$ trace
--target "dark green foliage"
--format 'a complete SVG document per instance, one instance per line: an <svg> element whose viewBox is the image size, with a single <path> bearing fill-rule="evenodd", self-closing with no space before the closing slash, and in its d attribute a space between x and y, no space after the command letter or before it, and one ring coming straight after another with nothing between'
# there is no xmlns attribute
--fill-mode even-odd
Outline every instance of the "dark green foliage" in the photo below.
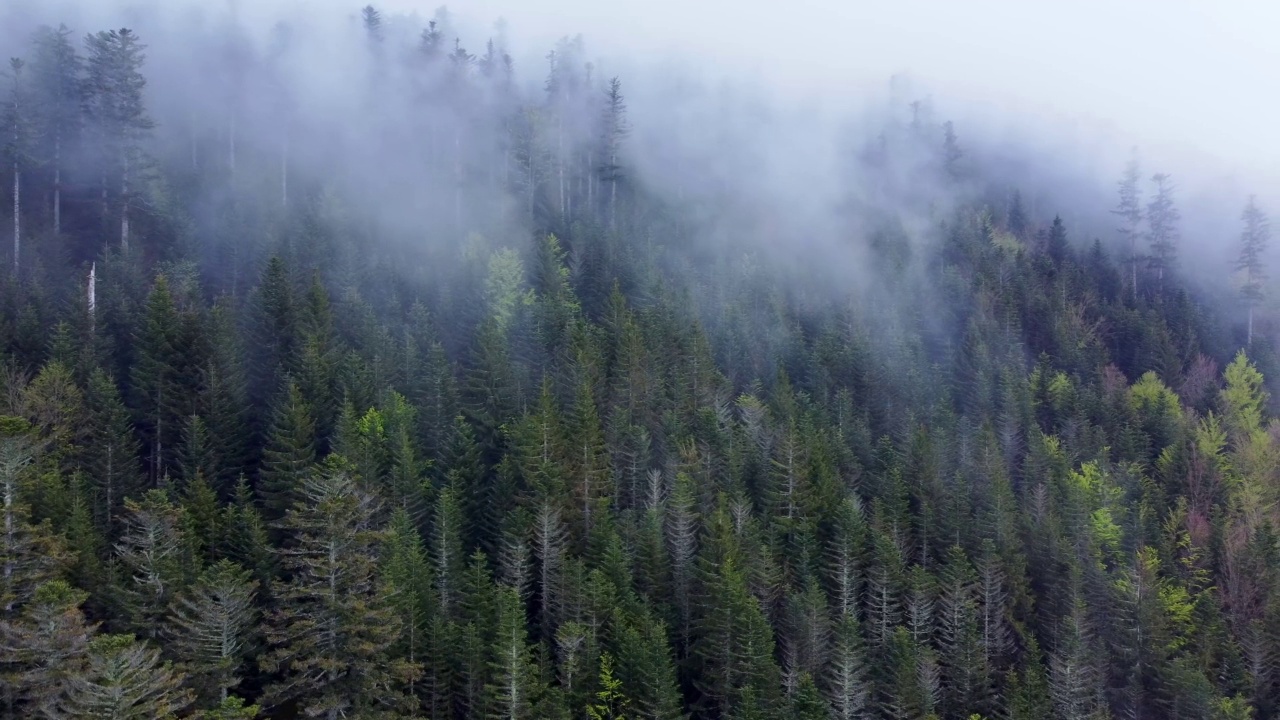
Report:
<svg viewBox="0 0 1280 720"><path fill-rule="evenodd" d="M294 503L306 477L311 473L317 458L315 447L315 428L310 409L296 384L289 383L283 396L279 398L274 413L274 419L268 441L264 448L258 490L264 508L270 518L281 518Z"/></svg>
<svg viewBox="0 0 1280 720"><path fill-rule="evenodd" d="M832 179L841 214L817 218L814 244L778 245L813 212L737 196L736 175L756 180L755 147L726 135L740 161L715 184L657 154L636 165L620 79L594 76L581 40L556 44L544 94L526 94L500 39L469 53L443 12L414 49L402 46L406 19L367 6L348 30L369 69L358 126L340 134L288 87L288 62L310 29L281 25L266 53L218 33L207 105L146 86L141 41L128 29L90 34L82 62L64 28L39 30L5 113L5 162L19 161L22 274L0 281L0 716L481 718L686 720L862 718L1272 718L1280 711L1280 629L1274 309L1265 304L1267 218L1253 200L1245 208L1237 269L1250 320L1245 334L1218 314L1213 283L1185 283L1175 267L1179 217L1167 175L1145 196L1136 162L1119 183L1118 237L1083 243L1097 208L1056 205L1087 195L1012 188L983 149L918 101L908 126L889 123L859 151L833 156L855 181ZM384 162L390 147L415 170Z"/></svg>

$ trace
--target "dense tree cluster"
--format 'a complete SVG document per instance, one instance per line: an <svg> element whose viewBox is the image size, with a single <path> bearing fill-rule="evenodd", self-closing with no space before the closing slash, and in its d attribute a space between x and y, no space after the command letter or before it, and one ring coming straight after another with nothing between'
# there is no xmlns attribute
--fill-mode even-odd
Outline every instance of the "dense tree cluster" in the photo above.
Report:
<svg viewBox="0 0 1280 720"><path fill-rule="evenodd" d="M13 175L13 271L0 284L0 717L799 719L1271 718L1280 716L1280 430L1266 377L1280 377L1266 317L1253 317L1264 295L1267 218L1253 199L1244 210L1240 260L1247 338L1182 287L1176 264L1179 218L1169 177L1157 174L1145 205L1136 163L1120 182L1118 263L1102 241L1074 242L1061 218L1037 218L963 146L955 128L916 109L911 123L891 122L849 162L878 189L850 201L867 267L851 288L813 293L804 280L822 258L769 265L741 247L709 252L699 238L715 200L672 202L627 170L628 120L621 81L594 77L576 40L556 47L542 95L519 93L500 45L474 57L434 22L408 47L391 21L367 6L354 27L376 67L408 63L422 72L369 80L370 103L407 93L432 109L414 143L373 132L383 115L371 108L369 142L400 142L434 180L432 248L399 242L373 221L386 204L413 197L413 187L353 187L297 159L303 134L280 133L270 153L245 151L232 91L216 130L193 120L183 143L155 142L142 39L127 29L88 34L81 48L68 28L38 30L27 62L13 61L3 156ZM928 218L926 232L908 230L905 214Z"/></svg>

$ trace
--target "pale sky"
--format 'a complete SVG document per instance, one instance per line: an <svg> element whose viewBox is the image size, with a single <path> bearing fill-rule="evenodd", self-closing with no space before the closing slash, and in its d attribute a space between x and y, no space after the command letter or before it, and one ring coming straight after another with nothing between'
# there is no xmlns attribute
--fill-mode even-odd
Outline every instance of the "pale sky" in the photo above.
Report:
<svg viewBox="0 0 1280 720"><path fill-rule="evenodd" d="M1223 165L1271 181L1280 180L1280 137L1275 128L1280 116L1280 3L1257 0L1073 0L878 0L794 0L777 4L719 0L463 0L448 5L452 14L472 23L507 19L516 48L543 52L557 36L582 32L591 53L602 56L690 56L732 72L758 71L778 88L832 93L867 82L883 83L892 73L905 71L928 84L936 100L978 101L984 109L999 110L1006 122L1044 120L1107 127L1140 143L1145 157L1176 155L1181 166L1213 156ZM440 3L429 0L385 0L383 7L430 15Z"/></svg>

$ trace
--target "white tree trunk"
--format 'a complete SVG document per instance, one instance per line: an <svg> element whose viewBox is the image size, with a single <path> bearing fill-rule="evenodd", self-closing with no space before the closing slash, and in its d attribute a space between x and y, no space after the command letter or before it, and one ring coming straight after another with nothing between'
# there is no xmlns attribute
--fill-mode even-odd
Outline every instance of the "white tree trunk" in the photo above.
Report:
<svg viewBox="0 0 1280 720"><path fill-rule="evenodd" d="M130 232L129 215L129 160L128 153L125 151L123 159L124 168L122 174L122 187L121 200L122 204L121 227L121 248L123 252L128 253L129 249Z"/></svg>
<svg viewBox="0 0 1280 720"><path fill-rule="evenodd" d="M96 262L91 264L91 268L88 279L87 294L87 304L91 327L93 327L96 310Z"/></svg>
<svg viewBox="0 0 1280 720"><path fill-rule="evenodd" d="M61 221L61 171L60 162L61 150L60 133L54 137L54 172L53 205L53 227L55 236L60 235Z"/></svg>
<svg viewBox="0 0 1280 720"><path fill-rule="evenodd" d="M288 163L289 147L288 136L283 139L281 154L281 208L287 207L288 193Z"/></svg>
<svg viewBox="0 0 1280 720"><path fill-rule="evenodd" d="M13 261L14 275L18 274L20 267L21 223L20 204L20 189L21 175L19 165L15 160L13 167L13 221L14 225L13 236Z"/></svg>

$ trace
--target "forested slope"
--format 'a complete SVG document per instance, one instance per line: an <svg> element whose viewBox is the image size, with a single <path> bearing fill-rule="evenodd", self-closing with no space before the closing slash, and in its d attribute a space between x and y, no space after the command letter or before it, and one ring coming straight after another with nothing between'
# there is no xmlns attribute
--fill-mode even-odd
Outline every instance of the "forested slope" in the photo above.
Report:
<svg viewBox="0 0 1280 720"><path fill-rule="evenodd" d="M714 185L673 193L630 167L624 82L594 75L580 42L556 47L543 91L524 92L500 43L474 56L439 27L407 28L367 7L345 36L366 105L358 131L337 126L288 69L307 27L282 25L258 48L223 27L189 41L193 57L227 62L188 81L226 90L214 101L174 82L154 88L141 35L35 27L8 79L4 132L14 240L0 288L0 491L0 712L4 717L647 718L1270 718L1280 713L1280 434L1266 380L1279 375L1264 312L1266 218L1251 200L1242 222L1240 302L1215 308L1186 290L1176 258L1179 219L1171 181L1132 170L1119 184L1113 237L1074 237L1060 218L1033 216L952 125L903 107L843 161L859 179L836 213L846 224L828 247L784 235L788 224Z"/></svg>

